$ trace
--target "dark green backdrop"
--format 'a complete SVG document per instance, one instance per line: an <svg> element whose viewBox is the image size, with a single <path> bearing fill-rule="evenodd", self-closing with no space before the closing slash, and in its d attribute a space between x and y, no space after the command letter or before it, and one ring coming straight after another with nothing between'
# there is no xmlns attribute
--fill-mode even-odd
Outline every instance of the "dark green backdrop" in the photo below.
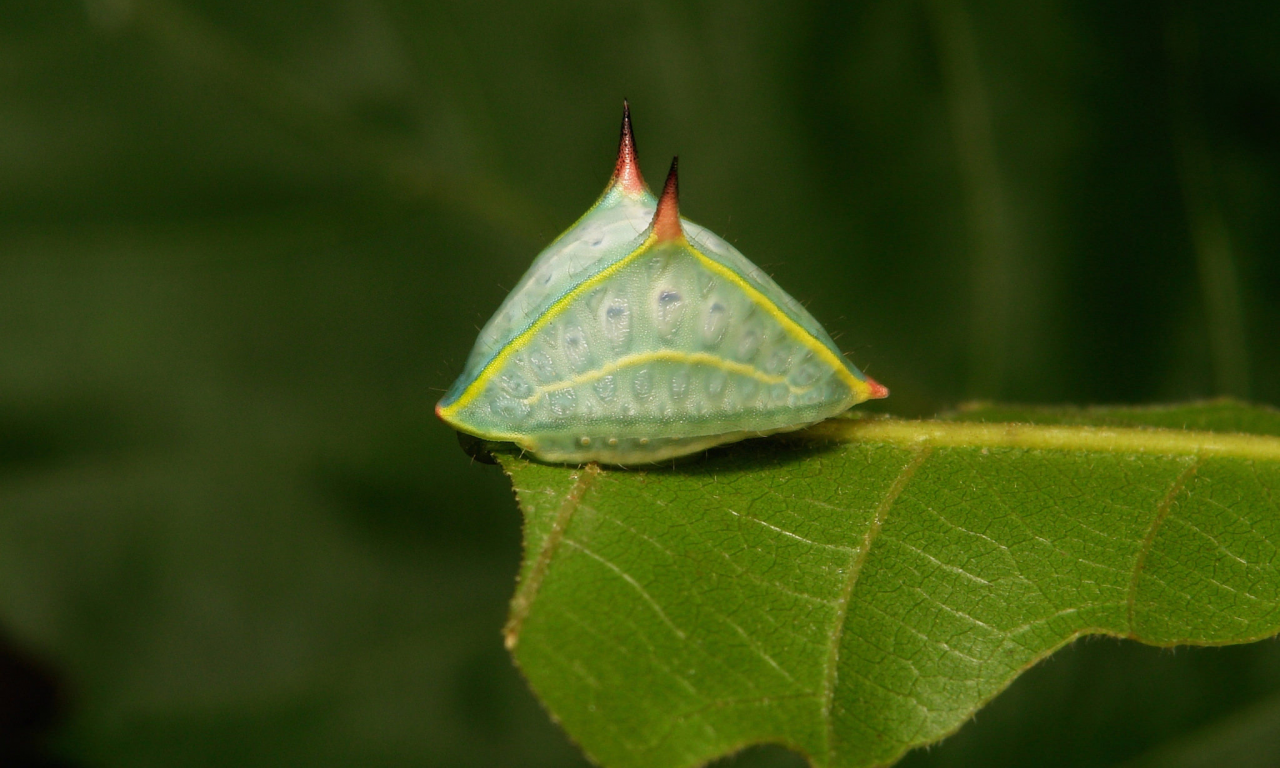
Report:
<svg viewBox="0 0 1280 768"><path fill-rule="evenodd" d="M1182 4L1091 2L459 2L385 0L13 0L0 6L0 754L77 766L575 766L581 759L536 705L502 650L499 632L519 555L519 516L499 471L471 463L431 412L484 322L536 252L594 201L611 169L622 97L632 100L643 170L656 182L678 152L684 213L727 237L812 309L858 364L894 391L877 410L923 416L974 398L1030 402L1144 402L1230 395L1280 402L1280 4L1271 1ZM1032 672L956 738L907 760L909 766L1243 765L1280 763L1280 649L1276 644L1174 653L1085 640ZM790 764L786 755L765 749L737 764Z"/></svg>

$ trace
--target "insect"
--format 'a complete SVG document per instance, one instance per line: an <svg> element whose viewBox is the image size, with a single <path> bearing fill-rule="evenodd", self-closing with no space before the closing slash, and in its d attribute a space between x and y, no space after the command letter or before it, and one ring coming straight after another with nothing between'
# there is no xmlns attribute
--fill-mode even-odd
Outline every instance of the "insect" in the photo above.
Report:
<svg viewBox="0 0 1280 768"><path fill-rule="evenodd" d="M725 240L679 216L677 159L673 161L660 197L654 197L641 176L628 107L625 102L620 144L614 172L603 194L577 222L544 249L482 330L459 378L436 406L437 416L459 431L485 440L510 442L546 462L628 464L656 462L746 438L802 428L889 392L846 360L822 326L792 297Z"/></svg>

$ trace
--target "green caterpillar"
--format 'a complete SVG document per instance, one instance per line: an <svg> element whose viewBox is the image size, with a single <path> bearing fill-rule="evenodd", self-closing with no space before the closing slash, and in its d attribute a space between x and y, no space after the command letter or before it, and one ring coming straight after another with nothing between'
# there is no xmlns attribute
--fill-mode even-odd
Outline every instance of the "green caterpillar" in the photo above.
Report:
<svg viewBox="0 0 1280 768"><path fill-rule="evenodd" d="M723 239L678 215L677 160L673 160L661 197L655 198L640 173L628 107L626 103L615 171L603 194L584 216L540 253L522 279L482 330L460 376L436 407L437 416L459 431L486 440L511 442L547 462L627 464L656 462L746 438L797 429L833 416L864 400L886 397L889 391L849 363L820 324L768 276Z"/></svg>

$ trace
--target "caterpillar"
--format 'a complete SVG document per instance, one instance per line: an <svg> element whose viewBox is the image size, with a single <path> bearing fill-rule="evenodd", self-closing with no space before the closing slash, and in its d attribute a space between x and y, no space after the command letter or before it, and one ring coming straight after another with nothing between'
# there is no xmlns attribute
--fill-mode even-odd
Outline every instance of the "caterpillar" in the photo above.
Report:
<svg viewBox="0 0 1280 768"><path fill-rule="evenodd" d="M460 376L436 406L437 416L454 429L483 440L510 442L545 462L627 464L658 462L742 439L801 428L841 413L859 402L888 396L888 390L853 366L809 312L728 242L679 215L678 158L673 160L660 196L655 197L641 175L628 105L625 101L615 169L603 193L581 218L542 251L481 332Z"/></svg>

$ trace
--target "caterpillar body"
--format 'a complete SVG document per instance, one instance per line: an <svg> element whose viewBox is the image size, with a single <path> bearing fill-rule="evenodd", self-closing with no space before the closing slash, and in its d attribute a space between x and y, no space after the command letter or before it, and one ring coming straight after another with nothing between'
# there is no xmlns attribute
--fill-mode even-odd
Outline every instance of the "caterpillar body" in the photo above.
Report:
<svg viewBox="0 0 1280 768"><path fill-rule="evenodd" d="M576 223L545 248L481 332L460 376L435 408L438 416L456 430L485 440L511 442L545 462L631 464L657 462L750 437L798 429L840 413L865 400L887 396L888 390L851 365L812 315L734 247L710 231L679 216L677 163L674 159L660 197L653 196L640 173L628 107L625 103L621 139L615 170L602 196Z"/></svg>

